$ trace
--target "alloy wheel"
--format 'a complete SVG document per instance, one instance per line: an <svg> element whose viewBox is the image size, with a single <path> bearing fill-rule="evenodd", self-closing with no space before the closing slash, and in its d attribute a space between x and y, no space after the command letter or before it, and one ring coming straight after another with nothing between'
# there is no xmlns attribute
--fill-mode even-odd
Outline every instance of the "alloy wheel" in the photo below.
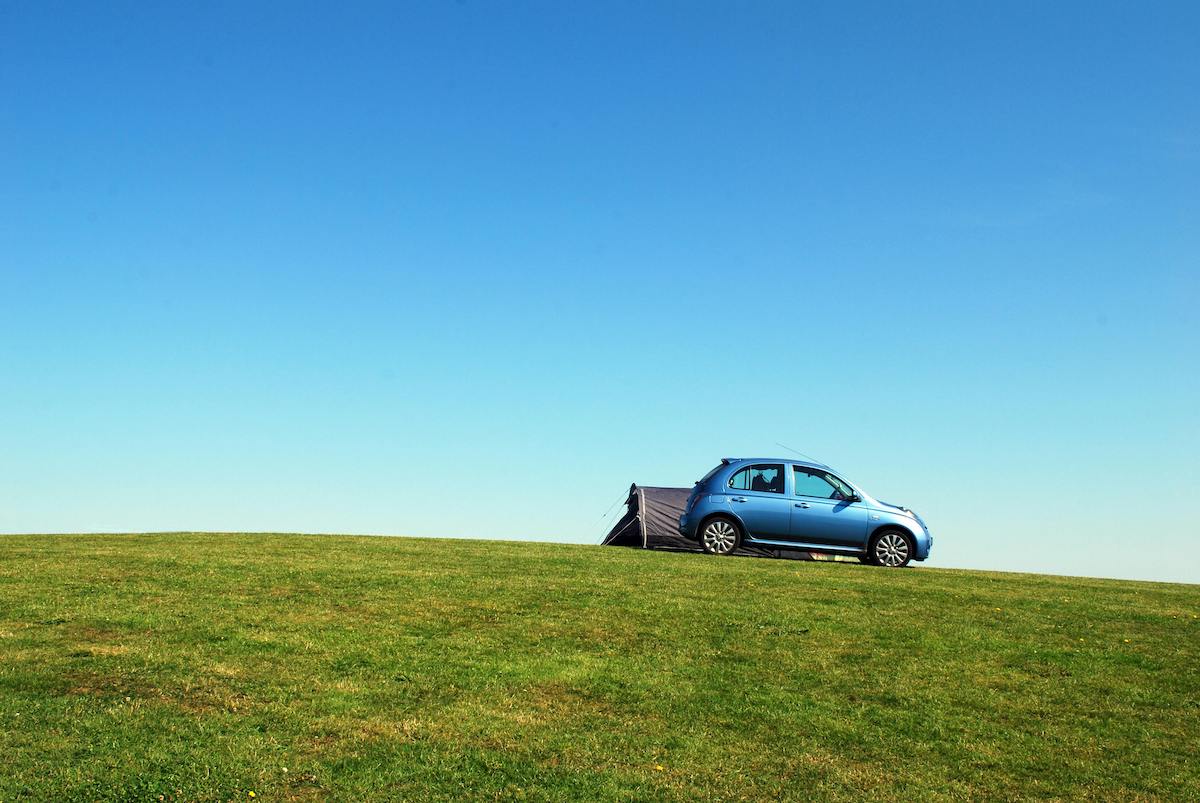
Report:
<svg viewBox="0 0 1200 803"><path fill-rule="evenodd" d="M876 542L875 549L875 557L880 565L888 567L899 567L908 562L910 549L907 539L897 533L887 532L880 536Z"/></svg>
<svg viewBox="0 0 1200 803"><path fill-rule="evenodd" d="M732 552L736 544L737 538L737 531L731 523L722 519L718 519L709 523L704 529L702 539L705 550L713 554L724 555Z"/></svg>

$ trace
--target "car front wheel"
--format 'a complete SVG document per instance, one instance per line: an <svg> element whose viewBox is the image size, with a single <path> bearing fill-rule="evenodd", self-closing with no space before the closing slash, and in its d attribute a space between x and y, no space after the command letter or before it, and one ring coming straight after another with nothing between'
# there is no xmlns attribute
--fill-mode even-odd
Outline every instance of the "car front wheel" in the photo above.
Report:
<svg viewBox="0 0 1200 803"><path fill-rule="evenodd" d="M702 529L700 540L705 553L716 555L727 555L733 552L737 545L739 538L737 527L728 519L720 518L715 518L706 523Z"/></svg>
<svg viewBox="0 0 1200 803"><path fill-rule="evenodd" d="M906 566L912 560L913 548L911 542L906 536L896 530L889 530L882 533L875 538L871 546L870 555L871 562L879 566L890 568L900 568Z"/></svg>

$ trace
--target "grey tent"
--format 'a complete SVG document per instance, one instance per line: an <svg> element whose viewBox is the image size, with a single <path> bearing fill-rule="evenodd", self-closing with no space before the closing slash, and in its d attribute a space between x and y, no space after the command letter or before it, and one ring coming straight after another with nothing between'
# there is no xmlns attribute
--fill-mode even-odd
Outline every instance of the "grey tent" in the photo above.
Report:
<svg viewBox="0 0 1200 803"><path fill-rule="evenodd" d="M626 502L627 509L623 517L619 519L602 541L602 545L637 547L664 550L697 552L702 551L698 543L686 539L678 532L678 523L691 489L681 488L641 486L632 484ZM741 547L732 554L748 556L770 556L797 559L811 559L810 553L791 550L771 550L758 547Z"/></svg>
<svg viewBox="0 0 1200 803"><path fill-rule="evenodd" d="M633 483L626 501L627 509L625 514L613 527L603 541L604 545L675 549L694 551L699 549L698 545L682 537L678 530L679 517L683 512L690 489L640 486Z"/></svg>

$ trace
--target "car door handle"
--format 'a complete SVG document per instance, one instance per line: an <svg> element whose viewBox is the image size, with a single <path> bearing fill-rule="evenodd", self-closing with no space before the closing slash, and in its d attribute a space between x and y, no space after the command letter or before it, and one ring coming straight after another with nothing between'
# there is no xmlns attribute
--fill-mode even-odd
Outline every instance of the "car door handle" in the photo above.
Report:
<svg viewBox="0 0 1200 803"><path fill-rule="evenodd" d="M795 507L802 508L808 509L810 506L808 503L804 502L797 502L799 503L795 503Z"/></svg>
<svg viewBox="0 0 1200 803"><path fill-rule="evenodd" d="M748 500L744 497L732 497L731 500L733 502L745 502Z"/></svg>

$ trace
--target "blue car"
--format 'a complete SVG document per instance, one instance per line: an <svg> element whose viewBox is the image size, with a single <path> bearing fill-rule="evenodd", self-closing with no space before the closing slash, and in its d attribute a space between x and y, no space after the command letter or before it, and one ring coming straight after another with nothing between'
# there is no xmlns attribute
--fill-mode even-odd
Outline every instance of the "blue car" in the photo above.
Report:
<svg viewBox="0 0 1200 803"><path fill-rule="evenodd" d="M906 507L878 501L823 464L792 459L760 458L726 458L694 485L678 525L683 537L699 543L707 554L728 555L742 544L855 556L864 562L887 567L902 567L929 557L932 539L924 520Z"/></svg>

